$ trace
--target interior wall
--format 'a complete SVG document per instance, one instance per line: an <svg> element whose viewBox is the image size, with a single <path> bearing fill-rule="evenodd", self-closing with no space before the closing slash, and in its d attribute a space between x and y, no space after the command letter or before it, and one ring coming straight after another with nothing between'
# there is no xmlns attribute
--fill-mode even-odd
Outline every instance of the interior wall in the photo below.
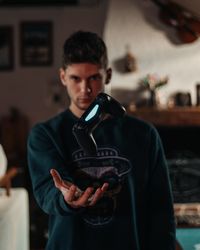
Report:
<svg viewBox="0 0 200 250"><path fill-rule="evenodd" d="M0 117L8 112L9 108L13 106L17 107L30 118L31 124L49 118L59 111L59 107L49 101L49 86L59 85L58 71L61 63L61 51L65 38L74 31L80 29L86 29L96 32L104 37L108 47L109 57L111 65L113 69L113 77L110 86L108 85L107 91L115 96L115 90L120 89L119 101L127 103L133 100L137 89L139 80L149 73L156 73L161 76L169 76L169 83L159 90L159 95L162 106L165 106L170 95L177 91L189 91L192 96L192 102L195 103L195 84L200 81L200 38L190 44L180 44L178 38L175 28L167 26L160 21L158 17L159 9L152 1L142 0L111 0L109 1L103 0L97 1L97 5L87 5L58 7L23 7L11 8L1 7L0 12L0 25L11 25L14 30L14 69L11 71L0 71L0 82L1 86L0 93ZM19 29L21 21L52 21L53 25L53 65L42 67L26 67L20 65L20 38ZM116 62L125 57L127 44L129 46L131 53L135 56L138 69L136 72L128 73L122 73L116 68ZM125 95L123 90L128 90Z"/></svg>
<svg viewBox="0 0 200 250"><path fill-rule="evenodd" d="M196 101L195 84L200 81L200 39L188 44L181 43L175 27L168 26L159 19L159 15L160 9L154 2L145 0L141 1L137 0L110 0L110 1L104 33L105 40L108 46L109 56L113 72L113 77L111 85L106 90L111 93L125 103L129 103L130 101L134 101L136 91L139 86L139 81L148 74L156 74L161 77L168 76L169 78L168 84L159 89L159 94L161 105L166 106L171 94L179 91L191 93L193 105ZM135 56L138 70L130 73L122 73L117 66L117 62L124 58L127 51L126 48L128 44L131 53ZM128 92L120 91L127 88ZM118 88L121 90L117 92Z"/></svg>
<svg viewBox="0 0 200 250"><path fill-rule="evenodd" d="M6 7L1 7L0 12L0 26L9 25L13 27L14 33L14 69L10 71L0 71L0 117L8 113L9 109L13 106L16 107L29 117L31 124L49 118L59 111L59 107L49 101L49 92L51 92L51 86L59 86L60 82L58 76L59 68L61 64L61 58L62 48L64 41L69 34L80 29L84 30L88 30L96 32L102 36L107 6L107 1L103 0L94 5L67 6L61 7L55 6L47 7ZM29 67L20 65L20 23L23 21L51 21L53 24L53 62L52 66L39 66Z"/></svg>

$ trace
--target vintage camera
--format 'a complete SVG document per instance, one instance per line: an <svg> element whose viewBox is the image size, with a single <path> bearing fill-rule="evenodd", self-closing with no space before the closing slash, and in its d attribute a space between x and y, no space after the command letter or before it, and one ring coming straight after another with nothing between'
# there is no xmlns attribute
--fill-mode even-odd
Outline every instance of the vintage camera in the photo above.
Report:
<svg viewBox="0 0 200 250"><path fill-rule="evenodd" d="M96 143L92 134L93 131L98 125L105 117L106 115L110 115L116 117L121 117L125 114L126 110L125 109L120 103L113 98L107 94L103 93L99 93L96 97L95 99L73 127L72 131L78 143L86 154L86 155L91 156L96 156L97 152L97 147Z"/></svg>

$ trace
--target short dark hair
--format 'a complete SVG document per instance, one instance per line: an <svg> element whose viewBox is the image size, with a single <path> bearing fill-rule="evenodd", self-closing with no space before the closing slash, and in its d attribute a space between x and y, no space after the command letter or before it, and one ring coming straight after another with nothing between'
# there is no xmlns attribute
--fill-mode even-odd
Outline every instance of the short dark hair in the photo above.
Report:
<svg viewBox="0 0 200 250"><path fill-rule="evenodd" d="M63 57L62 66L64 69L69 65L75 63L86 63L84 62L95 64L99 64L102 68L107 68L108 65L107 50L106 46L103 40L95 33L90 32L86 31L78 31L74 33L65 41L63 48Z"/></svg>

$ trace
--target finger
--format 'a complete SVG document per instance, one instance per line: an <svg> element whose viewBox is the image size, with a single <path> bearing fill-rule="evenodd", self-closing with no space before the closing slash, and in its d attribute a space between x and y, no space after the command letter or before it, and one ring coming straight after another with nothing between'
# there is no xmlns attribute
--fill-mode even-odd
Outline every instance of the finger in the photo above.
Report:
<svg viewBox="0 0 200 250"><path fill-rule="evenodd" d="M89 203L88 202L88 206L94 206L97 202L103 195L103 190L102 192L101 188L98 188L95 192L93 196L88 199Z"/></svg>
<svg viewBox="0 0 200 250"><path fill-rule="evenodd" d="M63 196L66 196L66 193L70 192L69 191L69 189L64 187L60 186L59 190L62 192Z"/></svg>
<svg viewBox="0 0 200 250"><path fill-rule="evenodd" d="M62 185L67 188L69 188L71 185L71 183L63 180L57 170L53 169L51 169L50 172L53 178L57 184Z"/></svg>
<svg viewBox="0 0 200 250"><path fill-rule="evenodd" d="M71 186L68 190L67 188L67 192L65 192L64 197L65 201L69 204L75 200L77 200L77 198L75 194L76 192L76 186L75 185L71 185Z"/></svg>
<svg viewBox="0 0 200 250"><path fill-rule="evenodd" d="M60 174L54 169L51 169L50 172L52 176L57 183L61 182L62 178L61 180Z"/></svg>
<svg viewBox="0 0 200 250"><path fill-rule="evenodd" d="M103 193L106 192L109 186L109 184L108 183L104 183L102 187L101 188L101 189Z"/></svg>
<svg viewBox="0 0 200 250"><path fill-rule="evenodd" d="M86 207L88 204L88 200L92 194L94 190L94 188L90 187L88 187L82 194L78 199L78 200L74 202L74 205L81 207Z"/></svg>
<svg viewBox="0 0 200 250"><path fill-rule="evenodd" d="M55 186L58 187L61 185L62 180L59 174L55 169L51 169L50 172L51 175L53 179Z"/></svg>
<svg viewBox="0 0 200 250"><path fill-rule="evenodd" d="M72 192L76 199L80 197L82 194L82 192L76 185L75 188L76 186L75 193L74 195L73 189L72 185L73 186L75 186L71 184L70 186L66 188L67 187L61 186L60 186L59 190L61 191L64 196L69 195L71 193ZM72 187L72 191L71 192L70 190L71 186ZM68 192L70 191L70 193Z"/></svg>
<svg viewBox="0 0 200 250"><path fill-rule="evenodd" d="M102 187L97 189L94 195L91 197L90 198L88 201L90 201L89 206L92 206L96 204L97 202L103 195L106 191L108 189L109 185L108 183L104 183Z"/></svg>
<svg viewBox="0 0 200 250"><path fill-rule="evenodd" d="M54 183L57 188L61 189L61 187L67 188L66 189L70 187L69 182L67 185L67 182L63 181L59 173L55 169L51 169L50 172L52 176Z"/></svg>
<svg viewBox="0 0 200 250"><path fill-rule="evenodd" d="M69 189L71 186L72 184L73 183L65 180L62 180L62 184L64 188L65 187Z"/></svg>

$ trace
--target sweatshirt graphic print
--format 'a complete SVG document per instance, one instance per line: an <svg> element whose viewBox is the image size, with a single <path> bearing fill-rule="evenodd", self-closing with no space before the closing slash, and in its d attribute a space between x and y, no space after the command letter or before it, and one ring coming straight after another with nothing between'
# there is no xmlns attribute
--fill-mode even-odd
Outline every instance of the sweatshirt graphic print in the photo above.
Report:
<svg viewBox="0 0 200 250"><path fill-rule="evenodd" d="M96 205L87 209L83 216L84 221L89 224L95 226L100 226L109 223L113 218L114 213L117 206L117 196L120 192L126 175L131 171L131 166L130 162L126 158L120 157L118 153L115 149L109 148L98 148L97 157L87 157L83 151L84 150L79 150L73 153L72 174L76 184L83 190L90 186L96 189L101 186L105 183L109 183L109 187L102 198L98 201Z"/></svg>

